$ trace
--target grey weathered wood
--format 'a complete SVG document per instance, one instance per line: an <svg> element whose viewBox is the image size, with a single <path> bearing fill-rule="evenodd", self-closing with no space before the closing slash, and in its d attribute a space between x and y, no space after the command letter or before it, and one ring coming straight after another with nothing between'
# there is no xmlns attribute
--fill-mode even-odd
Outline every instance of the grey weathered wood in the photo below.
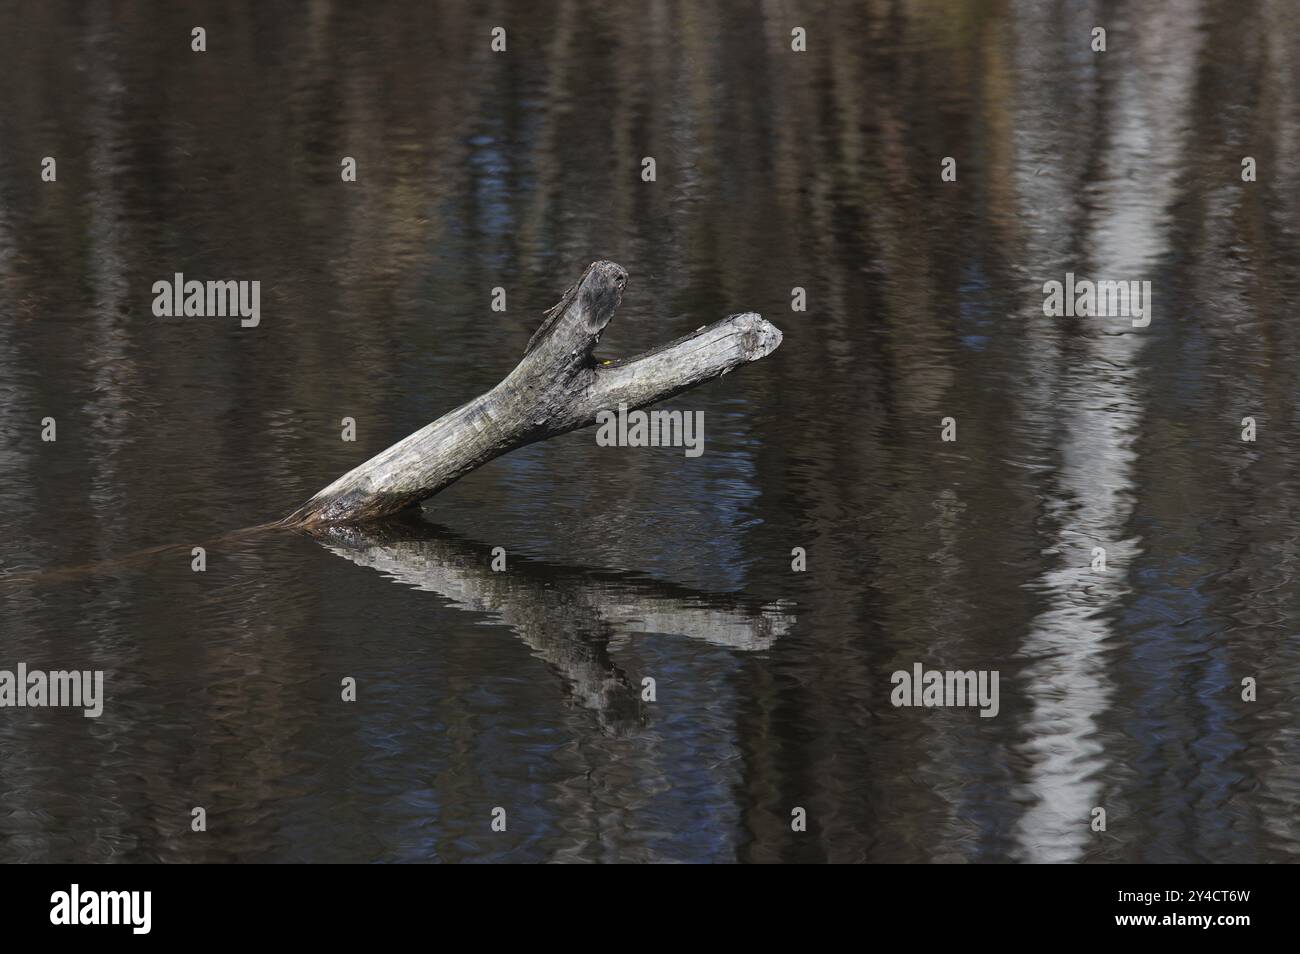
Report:
<svg viewBox="0 0 1300 954"><path fill-rule="evenodd" d="M313 526L358 522L391 515L436 494L481 465L516 448L593 424L598 411L626 404L629 410L654 404L773 352L783 340L780 331L755 313L736 314L635 358L598 366L591 353L621 301L628 274L615 262L595 261L546 316L515 369L492 390L455 409L332 482L282 522L287 526Z"/></svg>

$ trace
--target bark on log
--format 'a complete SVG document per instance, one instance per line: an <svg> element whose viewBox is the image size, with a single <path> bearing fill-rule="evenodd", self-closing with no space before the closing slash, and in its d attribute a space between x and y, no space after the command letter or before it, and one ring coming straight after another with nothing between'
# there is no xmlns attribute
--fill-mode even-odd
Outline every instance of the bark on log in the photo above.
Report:
<svg viewBox="0 0 1300 954"><path fill-rule="evenodd" d="M591 353L621 301L628 274L615 262L595 261L547 314L515 369L492 390L450 412L331 483L283 521L284 526L304 527L361 522L394 514L436 494L481 465L516 448L594 424L596 412L625 403L630 410L657 403L771 353L783 340L780 331L755 313L736 314L637 357L598 366Z"/></svg>

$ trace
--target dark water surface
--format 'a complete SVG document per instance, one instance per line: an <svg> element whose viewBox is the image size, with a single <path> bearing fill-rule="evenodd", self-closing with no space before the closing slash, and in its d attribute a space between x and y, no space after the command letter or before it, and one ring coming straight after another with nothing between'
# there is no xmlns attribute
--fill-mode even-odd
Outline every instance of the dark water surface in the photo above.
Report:
<svg viewBox="0 0 1300 954"><path fill-rule="evenodd" d="M5 10L0 42L9 88L0 116L0 570L7 577L113 560L162 543L182 546L79 573L0 581L0 668L105 669L107 702L98 720L71 709L0 709L0 860L1294 861L1300 858L1300 557L1299 34L1292 5L1182 0L1145 4L878 2L799 11L740 3L558 4L261 5L191 14L148 5L20 3ZM542 313L594 258L624 264L632 281L600 350L628 356L738 310L760 311L786 334L776 354L669 403L705 415L706 450L603 448L584 430L498 459L428 503L423 518L365 531L214 537L284 515L346 469L499 381L521 354ZM1044 318L1042 283L1066 274L1153 282L1153 320ZM890 674L914 666L1000 672L1000 712L892 707ZM151 285L173 275L262 282L261 320L153 317ZM357 158L359 182L340 181L340 157ZM193 25L208 28L208 52L189 51ZM190 546L207 546L207 572L191 572ZM508 28L508 53L488 49L494 25ZM808 28L808 53L789 51L794 25ZM1096 24L1108 27L1108 52L1088 49ZM40 181L41 157L57 157L57 182ZM189 831L193 806L206 807L208 832ZM807 548L808 572L791 572L791 548ZM958 159L957 182L939 180L942 157ZM658 181L640 181L642 156L656 157ZM508 572L490 571L492 547L508 551ZM1245 155L1257 158L1258 182L1240 181ZM507 289L508 312L490 310L493 287ZM808 311L791 311L792 287L807 289ZM346 676L358 680L358 702L339 699ZM791 831L792 808L807 809L808 831ZM356 443L340 440L341 418L356 419Z"/></svg>

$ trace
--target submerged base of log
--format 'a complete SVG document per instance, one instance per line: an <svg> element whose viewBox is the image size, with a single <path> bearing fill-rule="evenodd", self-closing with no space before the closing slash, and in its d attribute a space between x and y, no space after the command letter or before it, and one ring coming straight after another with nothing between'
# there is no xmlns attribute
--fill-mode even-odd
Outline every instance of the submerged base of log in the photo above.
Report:
<svg viewBox="0 0 1300 954"><path fill-rule="evenodd" d="M597 365L591 353L622 299L628 274L617 263L595 261L547 314L515 369L489 392L462 405L334 481L281 522L285 527L309 527L360 522L387 516L419 504L483 464L514 449L594 424L597 412L625 405L631 410L657 403L771 353L782 341L780 330L754 313L736 314L634 358Z"/></svg>

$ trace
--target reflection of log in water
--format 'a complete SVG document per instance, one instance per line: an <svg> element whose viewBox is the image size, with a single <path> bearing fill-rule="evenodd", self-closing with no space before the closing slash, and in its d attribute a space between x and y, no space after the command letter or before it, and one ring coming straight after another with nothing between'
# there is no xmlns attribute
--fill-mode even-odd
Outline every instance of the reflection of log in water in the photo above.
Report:
<svg viewBox="0 0 1300 954"><path fill-rule="evenodd" d="M610 656L610 641L638 634L679 635L738 651L768 650L795 620L786 601L754 607L740 600L634 576L560 566L511 556L507 571L493 572L491 550L417 518L402 518L371 525L323 527L311 534L332 552L410 586L439 594L458 608L490 614L512 630L564 679L576 703L596 713L604 730L621 735L641 724L640 687L632 685Z"/></svg>

